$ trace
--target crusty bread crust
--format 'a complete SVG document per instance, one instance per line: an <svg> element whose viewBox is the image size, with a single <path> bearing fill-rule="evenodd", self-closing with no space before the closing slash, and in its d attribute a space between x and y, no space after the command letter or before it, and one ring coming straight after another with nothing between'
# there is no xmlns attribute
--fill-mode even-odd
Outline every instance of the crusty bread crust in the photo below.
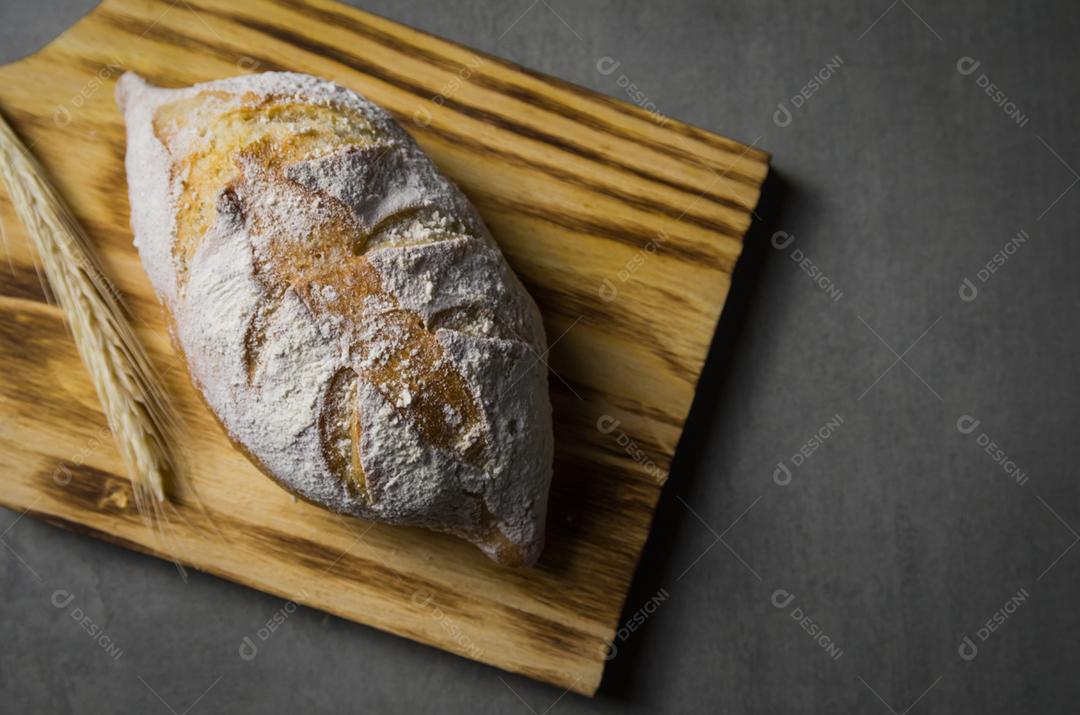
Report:
<svg viewBox="0 0 1080 715"><path fill-rule="evenodd" d="M116 90L128 127L127 168L135 239L143 264L172 320L174 339L184 355L192 380L232 441L259 468L295 495L334 511L395 524L415 525L460 535L501 563L525 565L535 562L542 548L553 444L543 353L547 344L537 308L508 267L472 205L389 115L352 91L305 74L271 73L228 79L177 90L155 88L128 72Z"/></svg>

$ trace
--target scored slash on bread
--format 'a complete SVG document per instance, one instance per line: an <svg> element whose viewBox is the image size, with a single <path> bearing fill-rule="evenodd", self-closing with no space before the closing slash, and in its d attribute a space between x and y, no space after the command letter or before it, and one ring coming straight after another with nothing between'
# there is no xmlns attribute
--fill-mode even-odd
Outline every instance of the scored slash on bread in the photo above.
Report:
<svg viewBox="0 0 1080 715"><path fill-rule="evenodd" d="M116 88L128 129L127 169L133 228L141 260L173 322L173 334L195 383L231 438L265 473L302 498L341 513L396 524L415 525L460 535L503 564L532 565L542 550L553 443L546 371L540 359L547 345L538 309L506 263L472 204L387 113L350 90L306 74L270 73L233 78L175 90L154 87L128 72Z"/></svg>

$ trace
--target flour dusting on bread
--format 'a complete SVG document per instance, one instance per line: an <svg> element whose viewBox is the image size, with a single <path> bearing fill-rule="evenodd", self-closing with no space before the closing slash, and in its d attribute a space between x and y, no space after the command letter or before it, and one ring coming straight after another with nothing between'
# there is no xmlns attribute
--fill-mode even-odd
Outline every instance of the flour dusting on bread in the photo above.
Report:
<svg viewBox="0 0 1080 715"><path fill-rule="evenodd" d="M128 126L127 169L136 245L153 285L172 316L176 341L185 353L193 380L231 437L265 471L294 494L336 511L391 523L416 525L460 535L504 563L531 564L541 551L553 447L544 353L547 344L537 308L509 268L473 206L387 113L348 89L304 74L268 73L212 82L178 90L156 88L130 72L121 78L116 92Z"/></svg>

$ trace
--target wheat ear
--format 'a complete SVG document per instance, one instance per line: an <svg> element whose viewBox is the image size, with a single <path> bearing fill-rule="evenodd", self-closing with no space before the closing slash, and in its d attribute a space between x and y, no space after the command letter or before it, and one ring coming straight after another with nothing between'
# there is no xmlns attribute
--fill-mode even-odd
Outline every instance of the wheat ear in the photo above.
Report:
<svg viewBox="0 0 1080 715"><path fill-rule="evenodd" d="M106 276L89 239L59 193L47 179L43 169L0 114L0 172L17 213L35 249L52 294L63 311L79 353L95 387L131 481L137 509L145 516L160 515L168 481L179 474L178 462L170 440L177 424L175 413L142 346L128 322L118 293Z"/></svg>

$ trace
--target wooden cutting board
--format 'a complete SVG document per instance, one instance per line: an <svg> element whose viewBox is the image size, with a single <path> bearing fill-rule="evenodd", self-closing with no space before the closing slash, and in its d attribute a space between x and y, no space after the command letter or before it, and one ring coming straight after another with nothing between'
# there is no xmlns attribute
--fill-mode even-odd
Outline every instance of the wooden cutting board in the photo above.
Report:
<svg viewBox="0 0 1080 715"><path fill-rule="evenodd" d="M171 552L193 567L310 606L585 694L595 693L620 614L768 166L763 152L374 16L325 1L108 0L43 51L0 69L0 108L47 168L96 243L134 315L137 328L182 412L190 477L176 504L164 542L139 517L100 407L57 308L47 303L33 266L33 255L5 193L0 202L12 271L0 262L0 504L51 523L155 555ZM169 344L160 310L130 241L122 120L113 100L113 84L125 68L169 87L262 70L296 70L330 78L361 92L396 115L478 206L513 266L541 307L548 333L557 447L547 549L538 567L522 571L500 569L463 541L418 530L382 526L337 516L292 499L235 451L190 386L183 365Z"/></svg>

